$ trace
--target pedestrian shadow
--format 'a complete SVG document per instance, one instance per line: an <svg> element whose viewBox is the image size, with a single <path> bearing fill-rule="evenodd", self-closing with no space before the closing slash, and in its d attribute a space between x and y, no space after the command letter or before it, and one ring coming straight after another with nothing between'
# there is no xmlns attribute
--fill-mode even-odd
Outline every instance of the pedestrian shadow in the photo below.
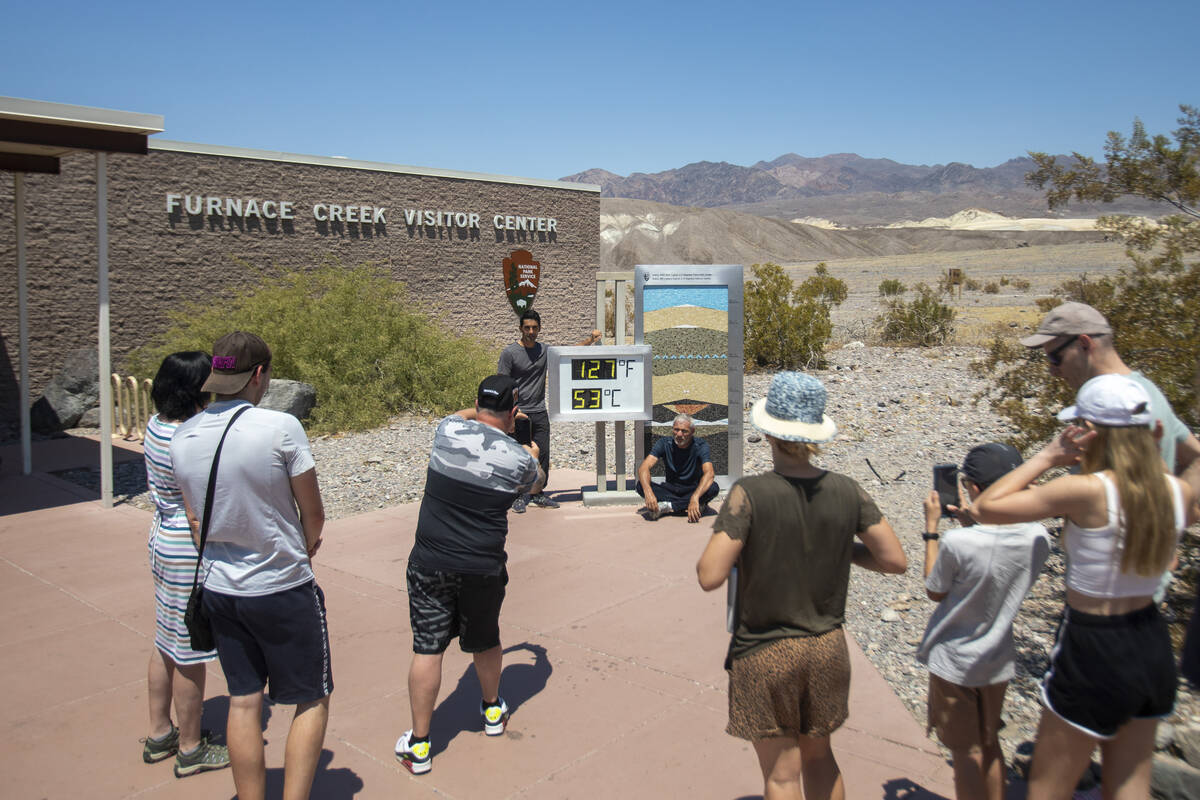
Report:
<svg viewBox="0 0 1200 800"><path fill-rule="evenodd" d="M214 734L214 741L221 744L225 744L225 736L230 705L230 697L226 694L207 698L203 703L201 727ZM273 703L264 695L263 699L261 724L265 732L272 714Z"/></svg>
<svg viewBox="0 0 1200 800"><path fill-rule="evenodd" d="M453 691L442 700L435 710L431 730L432 754L436 755L447 748L452 740L460 733L482 731L482 726L479 707L481 698L477 675L473 663L464 672ZM506 659L519 650L532 654L533 662L506 663L501 674L500 693L508 705L510 713L516 713L521 706L541 691L546 685L553 669L543 646L527 642L523 642L503 649Z"/></svg>
<svg viewBox="0 0 1200 800"><path fill-rule="evenodd" d="M887 781L883 784L883 800L951 800L941 794L927 789L907 778L900 778Z"/></svg>
<svg viewBox="0 0 1200 800"><path fill-rule="evenodd" d="M333 769L328 768L335 754L328 749L322 749L309 797L321 800L341 800L354 797L364 788L364 783L354 770L345 767ZM282 795L284 782L284 767L266 769L266 797L278 797ZM237 800L235 795L231 800Z"/></svg>

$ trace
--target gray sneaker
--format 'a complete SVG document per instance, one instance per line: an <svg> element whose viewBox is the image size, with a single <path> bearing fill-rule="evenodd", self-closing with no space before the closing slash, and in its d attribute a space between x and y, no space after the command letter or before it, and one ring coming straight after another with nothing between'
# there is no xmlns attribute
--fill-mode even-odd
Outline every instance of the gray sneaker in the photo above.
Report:
<svg viewBox="0 0 1200 800"><path fill-rule="evenodd" d="M515 513L521 514L525 513L527 505L530 501L530 496L527 494L522 494L512 503L511 510Z"/></svg>
<svg viewBox="0 0 1200 800"><path fill-rule="evenodd" d="M671 502L659 502L655 511L648 511L646 515L646 520L655 521L665 514L669 514L673 512L673 508Z"/></svg>
<svg viewBox="0 0 1200 800"><path fill-rule="evenodd" d="M534 505L539 507L552 509L560 507L560 504L543 493L539 493L529 497L529 502Z"/></svg>
<svg viewBox="0 0 1200 800"><path fill-rule="evenodd" d="M143 761L148 764L157 763L177 753L179 738L179 729L172 724L170 731L165 737L158 739L148 737L141 740L144 745L143 754Z"/></svg>
<svg viewBox="0 0 1200 800"><path fill-rule="evenodd" d="M177 752L174 773L178 779L202 772L223 769L230 765L228 750L225 746L214 744L202 738L201 744L190 753Z"/></svg>

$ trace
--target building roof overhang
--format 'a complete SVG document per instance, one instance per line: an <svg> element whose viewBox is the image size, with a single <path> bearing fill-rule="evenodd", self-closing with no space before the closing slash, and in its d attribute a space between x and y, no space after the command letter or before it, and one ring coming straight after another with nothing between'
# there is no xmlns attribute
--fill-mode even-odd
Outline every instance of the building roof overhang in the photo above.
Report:
<svg viewBox="0 0 1200 800"><path fill-rule="evenodd" d="M0 170L58 174L60 157L74 151L91 151L142 154L148 153L148 136L163 131L163 116L8 97L0 97Z"/></svg>

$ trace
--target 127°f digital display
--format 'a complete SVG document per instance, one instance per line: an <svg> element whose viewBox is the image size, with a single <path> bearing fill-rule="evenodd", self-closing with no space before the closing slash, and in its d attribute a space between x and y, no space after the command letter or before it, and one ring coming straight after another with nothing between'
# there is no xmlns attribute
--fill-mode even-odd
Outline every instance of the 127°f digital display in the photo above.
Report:
<svg viewBox="0 0 1200 800"><path fill-rule="evenodd" d="M616 374L617 360L613 358L572 358L571 363L571 380L616 380ZM600 406L576 406L572 400L572 408L591 408Z"/></svg>

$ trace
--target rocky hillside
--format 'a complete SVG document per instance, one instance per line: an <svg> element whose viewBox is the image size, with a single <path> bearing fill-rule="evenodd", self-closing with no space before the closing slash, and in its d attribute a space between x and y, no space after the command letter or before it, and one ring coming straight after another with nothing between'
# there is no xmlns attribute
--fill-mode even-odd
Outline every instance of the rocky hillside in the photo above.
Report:
<svg viewBox="0 0 1200 800"><path fill-rule="evenodd" d="M630 269L637 264L751 264L769 261L782 264L829 259L1008 248L1042 244L1062 244L1104 240L1103 234L1093 231L982 230L924 227L848 229L833 229L724 209L681 207L639 200L601 198L601 269Z"/></svg>

